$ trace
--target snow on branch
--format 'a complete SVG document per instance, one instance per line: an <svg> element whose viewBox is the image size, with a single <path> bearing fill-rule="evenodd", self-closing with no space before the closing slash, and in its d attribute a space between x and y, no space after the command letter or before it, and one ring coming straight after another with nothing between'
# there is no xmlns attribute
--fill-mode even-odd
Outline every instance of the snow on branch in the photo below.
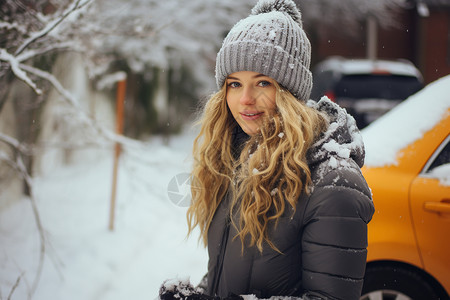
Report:
<svg viewBox="0 0 450 300"><path fill-rule="evenodd" d="M82 8L91 2L93 0L77 0L69 6L65 12L58 18L50 22L41 30L34 33L28 38L24 41L22 45L15 51L14 55L16 56L23 52L29 45L36 41L45 36L53 30L63 21L70 15L76 11Z"/></svg>
<svg viewBox="0 0 450 300"><path fill-rule="evenodd" d="M0 21L0 29L7 28L5 29L10 30L15 29L23 34L27 32L26 28L25 27L20 25L15 22L11 23L2 21Z"/></svg>
<svg viewBox="0 0 450 300"><path fill-rule="evenodd" d="M23 81L33 89L38 95L42 95L42 90L39 89L36 85L20 67L20 63L15 56L14 56L9 53L4 49L0 48L0 61L4 61L8 63L10 65L11 69L16 76L21 80Z"/></svg>
<svg viewBox="0 0 450 300"><path fill-rule="evenodd" d="M126 73L122 71L119 71L104 77L97 83L97 88L101 90L106 88L110 88L119 81L127 79L126 78Z"/></svg>
<svg viewBox="0 0 450 300"><path fill-rule="evenodd" d="M37 56L42 55L55 50L64 50L73 48L73 43L71 42L60 42L62 43L57 43L49 45L45 47L38 49L27 50L22 53L16 57L17 61L22 62Z"/></svg>
<svg viewBox="0 0 450 300"><path fill-rule="evenodd" d="M66 90L55 76L50 73L47 72L37 68L24 64L19 64L20 68L24 69L30 73L35 75L50 82L54 87L63 97L66 100L73 106L78 108L78 104L76 99L70 92Z"/></svg>

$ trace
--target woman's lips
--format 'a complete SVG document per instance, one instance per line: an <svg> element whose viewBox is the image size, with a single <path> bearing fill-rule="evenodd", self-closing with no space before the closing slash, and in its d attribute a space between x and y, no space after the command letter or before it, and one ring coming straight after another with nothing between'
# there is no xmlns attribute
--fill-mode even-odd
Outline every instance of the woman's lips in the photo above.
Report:
<svg viewBox="0 0 450 300"><path fill-rule="evenodd" d="M264 112L241 112L240 114L244 120L247 120L252 121L257 119L261 117L263 113Z"/></svg>

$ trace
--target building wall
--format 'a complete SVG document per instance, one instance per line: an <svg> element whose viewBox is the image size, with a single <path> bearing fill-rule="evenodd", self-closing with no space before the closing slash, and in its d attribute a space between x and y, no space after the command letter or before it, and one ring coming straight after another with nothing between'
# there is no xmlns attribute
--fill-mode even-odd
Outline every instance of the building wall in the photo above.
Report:
<svg viewBox="0 0 450 300"><path fill-rule="evenodd" d="M317 31L316 39L312 40L312 64L317 63L329 56L341 56L351 58L357 58L364 57L366 52L365 47L365 27L353 28L343 28L339 25L335 28L322 24L317 28L315 28Z"/></svg>
<svg viewBox="0 0 450 300"><path fill-rule="evenodd" d="M377 57L388 59L396 59L400 58L407 59L412 61L416 61L415 40L417 33L417 27L415 23L414 15L408 10L398 16L398 18L393 25L384 28L379 25L378 32ZM366 57L366 24L361 24L358 28L354 28L342 30L339 28L335 28L322 26L318 31L318 37L316 47L316 54L318 62L328 56L337 55L347 57Z"/></svg>
<svg viewBox="0 0 450 300"><path fill-rule="evenodd" d="M419 52L420 59L418 62L419 67L421 70L427 83L431 82L446 75L450 74L450 51L449 46L450 35L449 31L450 25L450 10L431 10L429 17L419 19L418 21L420 30L419 34L420 42Z"/></svg>
<svg viewBox="0 0 450 300"><path fill-rule="evenodd" d="M415 10L405 10L404 12L398 15L393 26L388 28L380 28L378 38L378 55L380 58L393 59L408 59L417 65L416 60L417 62L418 57L416 49L416 37L418 33L415 19Z"/></svg>
<svg viewBox="0 0 450 300"><path fill-rule="evenodd" d="M411 61L419 68L423 75L425 83L429 83L450 73L450 10L431 9L429 17L422 17L418 15L416 9L406 9L397 15L394 26L378 29L377 52L377 58L388 59L406 59ZM366 27L364 23L359 28L341 28L322 25L314 30L316 31L312 36L313 51L312 66L329 56L341 56L349 58L357 58L366 57Z"/></svg>

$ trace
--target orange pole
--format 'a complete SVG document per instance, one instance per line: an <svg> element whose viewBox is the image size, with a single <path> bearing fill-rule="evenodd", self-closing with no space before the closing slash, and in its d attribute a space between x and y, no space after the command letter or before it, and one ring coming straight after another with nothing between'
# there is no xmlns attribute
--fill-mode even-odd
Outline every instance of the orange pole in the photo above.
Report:
<svg viewBox="0 0 450 300"><path fill-rule="evenodd" d="M109 228L110 232L114 230L115 217L116 195L117 186L118 168L119 159L121 151L121 146L117 141L115 144L114 154L112 188L110 206ZM126 78L118 82L116 96L116 134L123 134L124 116L124 106L126 86Z"/></svg>

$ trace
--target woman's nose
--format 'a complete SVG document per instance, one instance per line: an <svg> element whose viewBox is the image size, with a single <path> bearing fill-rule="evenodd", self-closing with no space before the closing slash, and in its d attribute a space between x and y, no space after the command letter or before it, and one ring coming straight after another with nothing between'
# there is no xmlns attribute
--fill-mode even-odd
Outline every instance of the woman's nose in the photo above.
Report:
<svg viewBox="0 0 450 300"><path fill-rule="evenodd" d="M242 105L254 105L256 101L256 97L255 92L251 87L246 87L248 88L244 88L242 93L240 101Z"/></svg>

